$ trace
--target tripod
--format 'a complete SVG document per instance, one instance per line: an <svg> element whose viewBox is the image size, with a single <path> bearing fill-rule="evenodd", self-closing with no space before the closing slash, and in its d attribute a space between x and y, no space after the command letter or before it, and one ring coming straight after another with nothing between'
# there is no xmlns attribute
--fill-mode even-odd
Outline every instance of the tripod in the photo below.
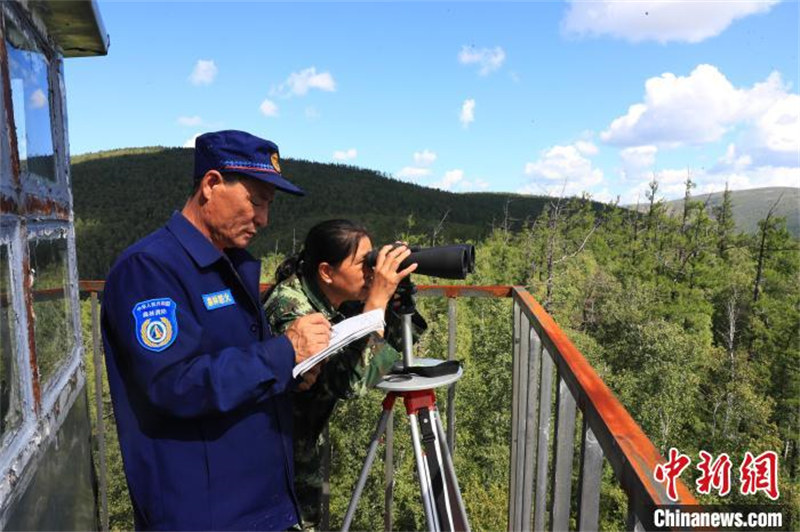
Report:
<svg viewBox="0 0 800 532"><path fill-rule="evenodd" d="M435 359L414 359L412 352L412 340L411 319L415 309L413 298L416 288L407 276L398 288L400 303L398 311L402 318L403 346L403 365L400 371L388 374L376 387L387 392L382 405L382 413L368 448L368 452L346 514L342 528L343 532L349 531L355 511L377 452L379 441L385 432L397 398L402 398L408 415L422 501L429 532L448 531L470 531L469 525L443 428L436 405L434 389L457 381L463 375L460 367L453 373L427 377L406 372L410 368L432 368L443 362Z"/></svg>

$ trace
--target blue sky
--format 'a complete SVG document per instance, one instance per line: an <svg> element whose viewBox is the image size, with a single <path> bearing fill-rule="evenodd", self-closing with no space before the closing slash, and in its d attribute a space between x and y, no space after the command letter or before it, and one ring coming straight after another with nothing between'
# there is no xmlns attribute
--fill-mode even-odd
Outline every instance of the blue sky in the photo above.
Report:
<svg viewBox="0 0 800 532"><path fill-rule="evenodd" d="M800 186L800 95L798 91L798 1L598 1L585 2L343 2L99 2L111 45L108 56L65 61L72 154L124 147L191 145L196 134L217 129L242 129L277 142L284 157L348 164L373 169L399 179L454 191L486 191L560 195L587 192L600 201L644 202L644 191L655 174L665 198L681 197L687 172L697 184L696 192L769 186Z"/></svg>

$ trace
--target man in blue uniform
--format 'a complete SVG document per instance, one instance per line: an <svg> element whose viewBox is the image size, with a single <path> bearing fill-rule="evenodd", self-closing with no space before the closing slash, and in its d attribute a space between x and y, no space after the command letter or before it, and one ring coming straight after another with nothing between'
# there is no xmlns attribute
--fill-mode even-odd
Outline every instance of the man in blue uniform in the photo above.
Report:
<svg viewBox="0 0 800 532"><path fill-rule="evenodd" d="M300 522L293 487L291 408L288 391L295 385L290 374L294 365L329 344L330 325L321 313L297 320L283 336L273 336L258 303L260 262L244 250L258 229L267 225L269 208L277 189L301 196L304 192L281 176L277 145L240 131L222 131L198 136L195 147L194 190L181 212L175 212L166 225L124 251L107 277L103 303L102 327L108 375L120 442L137 529L200 530L245 529L284 530Z"/></svg>

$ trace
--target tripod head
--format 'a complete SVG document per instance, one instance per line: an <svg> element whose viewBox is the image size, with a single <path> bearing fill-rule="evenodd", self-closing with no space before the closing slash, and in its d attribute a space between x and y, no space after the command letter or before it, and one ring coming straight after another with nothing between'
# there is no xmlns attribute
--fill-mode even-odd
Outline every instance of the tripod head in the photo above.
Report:
<svg viewBox="0 0 800 532"><path fill-rule="evenodd" d="M409 276L401 281L396 292L399 297L399 303L395 303L395 309L401 317L402 323L402 339L403 361L402 366L395 365L392 369L391 374L388 378L398 382L413 379L412 374L419 378L423 377L429 379L435 377L441 377L458 373L457 379L460 375L460 363L454 360L442 361L431 359L425 359L415 360L412 352L413 344L412 319L415 312L415 304L413 295L417 292L416 287Z"/></svg>
<svg viewBox="0 0 800 532"><path fill-rule="evenodd" d="M407 314L412 315L416 312L416 306L414 296L417 292L416 285L411 280L411 275L408 275L399 283L395 293L398 297L398 302L395 308L398 314L403 315Z"/></svg>
<svg viewBox="0 0 800 532"><path fill-rule="evenodd" d="M412 351L413 346L412 323L412 317L416 310L414 295L417 291L416 286L411 280L411 275L407 275L399 284L396 293L399 297L399 304L395 309L402 319L402 333L403 363L404 367L412 367L414 364L414 359Z"/></svg>

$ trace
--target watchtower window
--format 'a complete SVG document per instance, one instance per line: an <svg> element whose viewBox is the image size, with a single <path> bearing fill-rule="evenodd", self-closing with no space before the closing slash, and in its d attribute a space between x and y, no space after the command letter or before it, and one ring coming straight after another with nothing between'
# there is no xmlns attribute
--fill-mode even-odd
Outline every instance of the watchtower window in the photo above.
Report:
<svg viewBox="0 0 800 532"><path fill-rule="evenodd" d="M51 120L51 94L49 78L49 61L34 40L16 27L13 21L7 18L6 44L8 55L11 92L20 164L20 174L22 179L29 177L53 182L57 181Z"/></svg>
<svg viewBox="0 0 800 532"><path fill-rule="evenodd" d="M57 238L45 238L29 241L29 258L31 270L31 291L33 295L34 326L36 353L36 358L39 370L40 381L46 386L49 380L71 355L75 344L75 335L69 288L68 250L66 237L62 236Z"/></svg>
<svg viewBox="0 0 800 532"><path fill-rule="evenodd" d="M9 245L0 243L0 439L12 432L21 424L21 410L18 383L19 375L17 364L15 331L17 319L13 306L9 261Z"/></svg>

